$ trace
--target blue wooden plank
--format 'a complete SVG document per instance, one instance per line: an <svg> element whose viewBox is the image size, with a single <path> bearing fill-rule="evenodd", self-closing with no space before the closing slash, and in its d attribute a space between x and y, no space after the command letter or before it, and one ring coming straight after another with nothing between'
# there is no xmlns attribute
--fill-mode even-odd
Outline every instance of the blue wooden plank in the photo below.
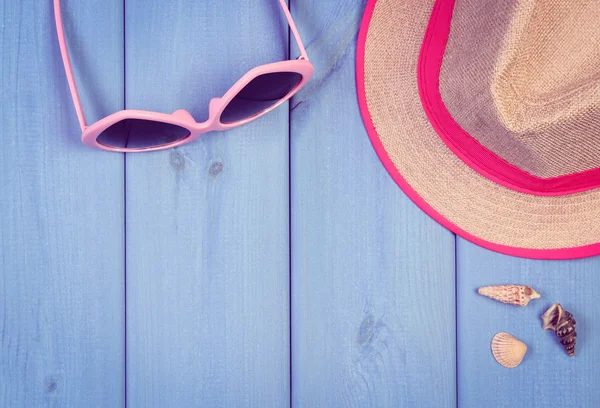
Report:
<svg viewBox="0 0 600 408"><path fill-rule="evenodd" d="M364 4L358 0L330 1L308 0L291 4L316 72L314 80L292 102L291 129L292 305L292 401L296 407L384 407L417 406L446 407L455 405L455 325L454 236L421 212L401 191L386 172L370 144L359 113L355 85L355 46Z"/></svg>
<svg viewBox="0 0 600 408"><path fill-rule="evenodd" d="M123 160L122 156L92 151L81 144L79 127L68 89L55 31L52 1L2 1L0 8L1 121L0 178L0 369L0 407L121 407L124 402L124 321ZM115 0L91 3L65 0L63 6L66 31L84 107L90 122L121 108L123 99L122 2Z"/></svg>
<svg viewBox="0 0 600 408"><path fill-rule="evenodd" d="M580 407L600 407L600 389L595 385L600 375L600 305L597 300L597 289L600 285L600 257L568 261L545 261L521 259L494 253L460 239L457 244L458 342L458 389L459 405L463 407L512 407L523 404L532 407L567 406ZM555 302L560 302L564 308L572 313L577 321L578 334L575 357L569 358L552 331L542 331L541 315ZM476 289L481 286L506 283L526 284L533 287L541 294L541 298L533 301L525 308L514 307L493 301L477 294ZM528 351L521 365L512 370L501 367L495 361L490 351L490 342L494 334L501 331L507 331L528 344Z"/></svg>
<svg viewBox="0 0 600 408"><path fill-rule="evenodd" d="M126 155L127 318L128 407L248 406L265 407L286 406L289 402L289 268L288 110L285 106L251 124L235 130L205 135L194 143L180 148L156 153ZM210 98L220 96L248 70L258 65L286 59L288 47L287 28L277 2L273 0L216 2L195 1L127 0L126 7L126 107L169 112L185 108L199 121L206 119Z"/></svg>

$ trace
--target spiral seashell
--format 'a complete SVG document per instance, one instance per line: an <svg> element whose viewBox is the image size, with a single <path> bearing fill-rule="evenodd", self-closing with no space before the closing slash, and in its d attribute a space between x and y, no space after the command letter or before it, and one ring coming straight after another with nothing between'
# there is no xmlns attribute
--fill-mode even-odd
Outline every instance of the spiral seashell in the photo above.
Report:
<svg viewBox="0 0 600 408"><path fill-rule="evenodd" d="M515 368L522 362L527 350L527 345L510 334L505 332L499 332L493 338L491 344L492 353L497 362L501 365L507 368Z"/></svg>
<svg viewBox="0 0 600 408"><path fill-rule="evenodd" d="M576 330L576 322L571 313L565 311L559 303L554 303L542 316L544 330L554 330L556 334L559 338L561 343L566 350L569 356L574 356L577 335Z"/></svg>
<svg viewBox="0 0 600 408"><path fill-rule="evenodd" d="M525 307L531 300L540 298L540 294L538 293L532 288L528 286L518 285L511 285L489 286L479 288L477 293L499 301L505 303Z"/></svg>

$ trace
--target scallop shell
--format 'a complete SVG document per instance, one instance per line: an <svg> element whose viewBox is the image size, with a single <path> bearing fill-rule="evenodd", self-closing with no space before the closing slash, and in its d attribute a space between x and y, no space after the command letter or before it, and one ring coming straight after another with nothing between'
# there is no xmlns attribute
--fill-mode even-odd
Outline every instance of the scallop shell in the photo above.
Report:
<svg viewBox="0 0 600 408"><path fill-rule="evenodd" d="M544 330L554 330L564 348L570 356L574 356L577 335L576 328L576 322L571 313L563 309L560 303L554 303L542 316Z"/></svg>
<svg viewBox="0 0 600 408"><path fill-rule="evenodd" d="M531 300L540 298L540 294L538 293L532 288L528 286L518 285L511 285L489 286L479 288L477 293L499 301L505 303L525 307Z"/></svg>
<svg viewBox="0 0 600 408"><path fill-rule="evenodd" d="M499 332L493 338L491 344L492 353L497 362L501 365L507 368L515 368L522 362L527 350L527 345L510 334L505 332Z"/></svg>

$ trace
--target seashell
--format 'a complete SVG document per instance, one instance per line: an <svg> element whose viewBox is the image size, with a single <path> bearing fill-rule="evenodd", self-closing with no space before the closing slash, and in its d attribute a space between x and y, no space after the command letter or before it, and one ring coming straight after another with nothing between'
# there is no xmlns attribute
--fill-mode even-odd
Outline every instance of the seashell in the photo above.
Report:
<svg viewBox="0 0 600 408"><path fill-rule="evenodd" d="M507 368L515 368L522 362L527 350L527 345L510 334L505 332L499 332L493 338L491 344L492 353L497 362L501 365Z"/></svg>
<svg viewBox="0 0 600 408"><path fill-rule="evenodd" d="M479 288L477 293L499 301L505 303L525 307L531 300L540 298L540 294L538 293L532 288L528 286L518 285L511 285L489 286Z"/></svg>
<svg viewBox="0 0 600 408"><path fill-rule="evenodd" d="M560 339L560 343L564 346L569 356L574 356L577 334L575 329L576 327L576 322L571 313L565 311L559 303L554 303L542 316L544 330L554 330L556 334Z"/></svg>

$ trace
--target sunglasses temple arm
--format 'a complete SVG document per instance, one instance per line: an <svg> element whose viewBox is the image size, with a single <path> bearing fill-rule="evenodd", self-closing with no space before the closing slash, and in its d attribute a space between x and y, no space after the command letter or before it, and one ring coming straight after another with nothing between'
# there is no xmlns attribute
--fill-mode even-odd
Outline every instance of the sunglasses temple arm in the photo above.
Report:
<svg viewBox="0 0 600 408"><path fill-rule="evenodd" d="M86 124L79 96L75 82L72 69L64 34L64 31L60 7L60 0L54 0L54 12L58 39L63 63L72 98L76 111L79 123L82 131L86 128Z"/></svg>
<svg viewBox="0 0 600 408"><path fill-rule="evenodd" d="M297 29L285 0L279 0L281 6L287 20L296 42L299 48L302 59L308 60L308 56L305 49Z"/></svg>

